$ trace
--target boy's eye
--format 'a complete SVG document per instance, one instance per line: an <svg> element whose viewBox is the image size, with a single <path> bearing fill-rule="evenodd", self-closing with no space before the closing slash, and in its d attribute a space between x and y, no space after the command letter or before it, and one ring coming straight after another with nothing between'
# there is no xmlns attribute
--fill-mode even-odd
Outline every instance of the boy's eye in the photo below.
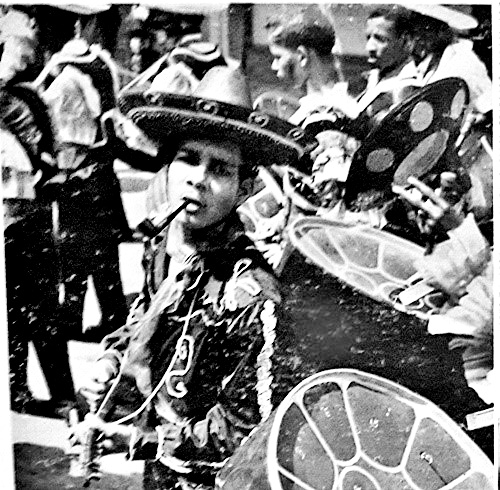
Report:
<svg viewBox="0 0 500 490"><path fill-rule="evenodd" d="M225 162L219 162L217 161L213 163L212 168L212 172L216 175L225 177L233 175L233 171L231 166Z"/></svg>
<svg viewBox="0 0 500 490"><path fill-rule="evenodd" d="M177 154L175 158L177 160L181 161L190 165L194 165L197 164L197 161L192 154L188 153L190 152L180 150Z"/></svg>

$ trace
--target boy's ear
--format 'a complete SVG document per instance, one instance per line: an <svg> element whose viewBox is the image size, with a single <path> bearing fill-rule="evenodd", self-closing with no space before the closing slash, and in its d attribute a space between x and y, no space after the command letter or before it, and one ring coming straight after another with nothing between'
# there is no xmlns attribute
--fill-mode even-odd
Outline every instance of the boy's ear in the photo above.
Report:
<svg viewBox="0 0 500 490"><path fill-rule="evenodd" d="M310 58L310 54L308 49L304 46L302 46L302 45L298 47L296 51L298 55L299 62L301 67L305 67L308 63Z"/></svg>
<svg viewBox="0 0 500 490"><path fill-rule="evenodd" d="M241 205L253 192L254 189L255 179L249 177L242 181L239 188L238 196L237 207Z"/></svg>
<svg viewBox="0 0 500 490"><path fill-rule="evenodd" d="M403 48L406 52L410 54L414 47L415 43L414 38L408 34L404 34L402 38L402 44Z"/></svg>

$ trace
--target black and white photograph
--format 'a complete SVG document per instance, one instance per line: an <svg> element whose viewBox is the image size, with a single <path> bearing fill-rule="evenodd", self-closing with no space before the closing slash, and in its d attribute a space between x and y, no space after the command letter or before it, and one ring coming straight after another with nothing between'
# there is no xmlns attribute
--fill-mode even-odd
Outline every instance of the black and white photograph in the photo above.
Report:
<svg viewBox="0 0 500 490"><path fill-rule="evenodd" d="M498 415L494 412L500 381L494 362L494 313L497 307L493 220L498 168L494 165L498 114L498 5L489 1L454 4L423 3L197 2L186 0L131 3L0 3L0 159L2 174L3 233L0 260L0 402L3 433L0 457L3 477L0 488L19 490L95 489L100 490L493 490L498 488Z"/></svg>

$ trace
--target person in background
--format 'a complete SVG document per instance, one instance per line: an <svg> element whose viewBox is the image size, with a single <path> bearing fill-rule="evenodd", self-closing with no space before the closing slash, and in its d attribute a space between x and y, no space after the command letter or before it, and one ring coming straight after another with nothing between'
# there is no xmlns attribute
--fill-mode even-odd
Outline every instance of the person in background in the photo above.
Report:
<svg viewBox="0 0 500 490"><path fill-rule="evenodd" d="M61 417L63 411L74 403L75 396L66 337L59 321L58 306L59 259L55 246L53 220L53 202L44 185L55 173L54 133L47 108L36 92L24 82L30 79L37 70L36 61L39 44L39 30L33 19L25 12L9 7L0 21L0 42L4 43L0 65L0 162L2 170L2 199L4 218L4 241L10 380L10 406L15 412ZM35 399L28 383L28 366L29 342L33 343L51 398L48 402Z"/></svg>
<svg viewBox="0 0 500 490"><path fill-rule="evenodd" d="M4 240L10 375L10 408L16 412L36 414L44 416L58 416L76 400L70 366L66 336L58 317L59 258L54 244L53 213L53 201L42 186L54 173L54 142L50 119L46 108L36 92L22 84L11 84L7 82L0 87L0 161L2 169L2 186L4 221ZM34 398L28 383L28 342L33 344L51 396L50 402L42 402Z"/></svg>
<svg viewBox="0 0 500 490"><path fill-rule="evenodd" d="M187 200L187 205L167 227L152 239L146 270L145 287L125 326L103 340L103 353L82 392L93 408L99 403L120 371L132 372L143 399L143 413L134 412L134 426L105 423L97 416L88 415L84 421L73 429L73 440L83 440L88 429L93 427L114 438L127 441L131 459L146 459L143 487L150 490L170 488L211 489L217 472L255 426L268 418L276 405L296 383L311 371L294 352L293 339L281 315L281 294L277 281L269 266L245 234L235 209L252 191L258 165L270 165L278 161L294 164L307 156L307 149L315 142L303 132L294 141L285 135L300 129L271 117L264 129L253 120L249 89L243 74L228 67L216 67L209 71L191 97L181 98L191 107L180 113L172 102L179 103L179 96L164 96L159 102L151 103L149 98L123 94L121 102L137 125L160 144L159 158L169 167L158 175L167 179L168 199L167 208L172 211ZM212 112L217 104L224 104L224 120Z"/></svg>
<svg viewBox="0 0 500 490"><path fill-rule="evenodd" d="M314 186L320 186L319 193L330 197L333 182L343 182L347 175L351 158L359 146L359 142L377 120L393 105L407 96L406 87L414 84L413 76L409 82L400 78L399 73L409 58L409 45L410 15L404 8L381 8L372 11L367 21L367 36L366 51L372 68L365 91L356 99L347 94L347 84L338 72L335 56L332 52L335 42L335 33L331 25L312 20L306 22L298 20L277 28L270 36L270 49L274 56L273 68L281 80L293 80L296 85L306 84L308 95L300 100L300 108L289 120L315 131L319 144L313 155L315 161L314 174Z"/></svg>
<svg viewBox="0 0 500 490"><path fill-rule="evenodd" d="M416 265L420 275L425 282L447 293L450 298L451 307L439 314L431 314L427 329L432 334L451 335L450 349L462 349L464 375L468 383L488 405L494 403L496 393L493 366L493 264L490 246L478 227L472 213L465 215L456 209L453 200L439 189L434 190L415 178L409 178L407 187L393 186L393 191L415 207L421 213L426 227L439 234L446 234L446 240L436 245L431 253L422 257Z"/></svg>
<svg viewBox="0 0 500 490"><path fill-rule="evenodd" d="M367 56L367 60L371 67L367 75L367 83L364 91L355 98L336 97L329 100L332 111L338 110L346 119L344 126L345 131L359 139L366 135L370 128L386 114L390 108L413 93L416 82L414 76L403 73L403 68L410 60L411 13L402 7L396 6L381 6L371 11L366 22L366 42L365 49ZM325 145L329 144L328 140Z"/></svg>
<svg viewBox="0 0 500 490"><path fill-rule="evenodd" d="M101 124L101 115L115 107L115 91L112 67L108 66L105 53L95 47L90 48L83 39L75 39L67 44L61 53L54 56L50 65L59 73L47 86L41 95L51 110L57 139L57 166L60 172L46 184L51 186L58 202L59 251L61 259L61 282L64 287L61 310L61 320L64 324L69 338L98 340L124 323L127 315L127 306L121 280L119 258L119 243L131 237L121 198L121 189L113 168L114 159L118 157L108 134ZM82 337L84 303L90 276L92 278L101 312L101 322ZM87 46L85 51L75 53L70 50Z"/></svg>
<svg viewBox="0 0 500 490"><path fill-rule="evenodd" d="M442 6L421 6L411 7L394 6L377 8L369 15L367 22L367 39L366 50L372 67L365 92L359 97L353 123L346 126L348 133L360 141L395 106L406 99L421 87L440 79L457 76L466 80L471 91L472 105L481 106L478 110L487 111L491 104L491 82L488 78L486 68L479 61L470 46L466 49L461 42L457 42L451 26L461 30L474 28L477 24L470 16ZM320 143L313 156L322 172L320 178L340 182L348 174L353 151L347 151L353 144L338 144L339 140L344 141L346 137L334 131L326 131L317 137ZM474 182L468 197L470 208L474 208L477 216L487 214L487 191L482 190L488 185L471 175ZM461 63L470 58L469 68L460 69ZM445 166L456 169L458 162L450 161ZM464 50L463 60L452 61ZM479 173L482 178L486 173L482 168ZM339 152L348 158L337 158Z"/></svg>
<svg viewBox="0 0 500 490"><path fill-rule="evenodd" d="M333 26L325 20L309 18L300 15L287 23L274 28L268 39L269 49L273 57L272 68L279 80L288 88L301 89L307 94L299 100L299 108L288 120L294 124L301 125L309 115L319 112L326 112L335 101L343 111L350 114L352 110L349 103L354 101L347 93L347 86L333 50L336 38Z"/></svg>
<svg viewBox="0 0 500 490"><path fill-rule="evenodd" d="M323 141L322 125L326 124L340 130L347 114L351 115L356 106L356 101L348 92L348 85L345 81L337 56L334 52L336 37L333 25L323 16L314 16L305 12L284 23L273 24L268 40L269 49L273 59L271 68L287 90L306 94L296 102L288 97L279 97L293 110L287 110L286 117L289 122L299 125L316 135L320 145L326 148L330 141ZM305 209L309 212L309 198L319 195L336 198L336 190L327 184L328 190L323 185L326 179L321 179L323 162L317 159L319 152L315 149L312 168L298 169L302 172L296 176L294 170L276 166L271 170L283 189L285 196L281 203L271 203L280 210L273 225L258 243L259 248L272 264L278 264L279 269L283 268L290 246L285 226L298 213ZM312 169L312 178L308 177Z"/></svg>
<svg viewBox="0 0 500 490"><path fill-rule="evenodd" d="M359 96L357 111L358 115L365 111L381 95L386 93L392 95L389 104L393 104L404 99L408 94L403 90L408 83L406 79L413 79L401 73L404 66L409 62L410 48L411 14L406 10L398 6L376 8L370 13L366 23L366 44L365 48L371 68L368 75L367 85L364 92ZM369 116L372 117L385 106L389 103L383 100L378 100L375 107L371 107Z"/></svg>
<svg viewBox="0 0 500 490"><path fill-rule="evenodd" d="M157 11L154 13L150 12L143 26L153 33L153 47L159 58L167 55L177 46L189 39L188 42L201 41L202 37L202 26L204 19L204 15L182 13L166 11L161 12Z"/></svg>
<svg viewBox="0 0 500 490"><path fill-rule="evenodd" d="M422 86L450 77L457 77L466 81L469 91L469 109L456 145L459 149L460 161L468 173L471 184L466 196L468 209L473 212L478 223L483 228L493 216L493 169L492 130L493 86L486 67L473 50L473 42L465 37L469 31L477 27L477 20L470 15L456 8L437 5L431 6L409 6L413 15L413 28L411 40L411 51L412 61L404 68L404 72L414 77Z"/></svg>
<svg viewBox="0 0 500 490"><path fill-rule="evenodd" d="M493 104L492 91L492 82L488 74L488 69L473 50L473 43L460 35L477 27L477 21L471 16L454 8L437 5L408 7L412 12L411 61L404 71L415 77L424 85L449 77L458 77L464 79L468 86L470 94L470 102L475 113L482 117L492 111Z"/></svg>
<svg viewBox="0 0 500 490"><path fill-rule="evenodd" d="M154 35L153 48L157 54L159 58L169 53L175 46L175 38L169 36L168 30L161 26L159 26L153 30Z"/></svg>

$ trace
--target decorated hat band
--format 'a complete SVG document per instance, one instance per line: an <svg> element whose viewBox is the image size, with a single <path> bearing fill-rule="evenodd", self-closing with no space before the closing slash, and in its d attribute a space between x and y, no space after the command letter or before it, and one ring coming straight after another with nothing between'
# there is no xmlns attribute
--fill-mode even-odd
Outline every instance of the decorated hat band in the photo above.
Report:
<svg viewBox="0 0 500 490"><path fill-rule="evenodd" d="M318 145L311 133L286 121L261 111L254 111L247 92L248 88L243 75L228 67L215 67L208 72L192 96L164 93L127 92L122 95L119 101L119 107L122 113L128 117L148 136L160 144L193 137L222 137L238 144L247 152L256 165L290 165L297 166L306 171L310 169L309 153ZM214 83L219 86L217 90L213 91Z"/></svg>

